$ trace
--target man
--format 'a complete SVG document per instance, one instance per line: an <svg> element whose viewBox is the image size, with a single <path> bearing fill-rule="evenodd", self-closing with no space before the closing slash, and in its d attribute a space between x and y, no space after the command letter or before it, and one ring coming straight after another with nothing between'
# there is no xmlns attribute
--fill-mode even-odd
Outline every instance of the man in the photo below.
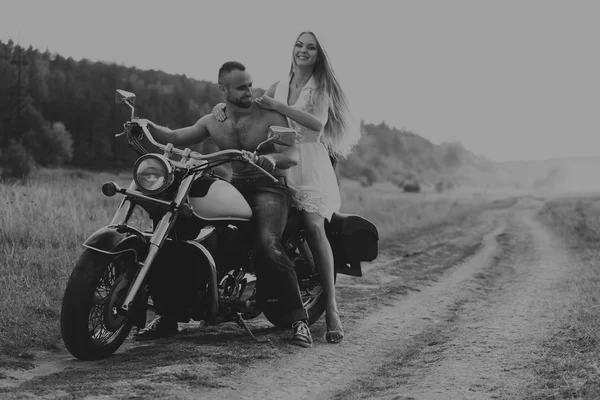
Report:
<svg viewBox="0 0 600 400"><path fill-rule="evenodd" d="M192 150L196 151L202 154L208 154L216 152L220 150L214 142L213 138L209 138L204 141L196 145L187 146ZM211 168L211 172L220 177L228 181L230 181L232 173L230 164L224 164Z"/></svg>
<svg viewBox="0 0 600 400"><path fill-rule="evenodd" d="M279 182L273 183L267 176L248 165L241 163L231 163L232 173L230 182L243 194L253 211L253 221L257 231L258 246L265 259L264 273L259 279L266 278L275 284L273 289L277 291L277 299L269 299L264 301L282 301L282 306L287 312L287 322L292 323L293 330L292 343L304 347L312 347L312 338L307 323L307 314L302 302L294 269L281 244L281 238L286 223L289 206L288 190L285 181L285 170L297 164L298 160L298 152L294 145L279 152L259 156L255 163L278 178ZM244 65L238 62L232 61L223 64L219 71L218 83L226 104L227 118L225 122L218 122L211 113L201 118L192 126L174 130L159 126L150 121L141 120L140 124L146 123L155 140L164 143L171 143L175 146L188 146L211 138L220 150L233 149L254 151L259 143L266 140L269 126L288 126L287 119L279 113L261 108L252 102L252 80ZM150 339L168 336L177 332L177 319L165 317L159 317L136 335L137 339Z"/></svg>

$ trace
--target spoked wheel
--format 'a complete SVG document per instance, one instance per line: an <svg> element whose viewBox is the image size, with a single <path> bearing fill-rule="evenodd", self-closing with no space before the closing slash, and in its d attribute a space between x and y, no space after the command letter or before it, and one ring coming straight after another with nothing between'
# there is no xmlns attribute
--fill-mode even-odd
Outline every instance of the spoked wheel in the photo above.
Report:
<svg viewBox="0 0 600 400"><path fill-rule="evenodd" d="M80 360L95 360L105 358L111 355L118 349L129 333L133 324L134 308L126 316L117 312L128 291L130 281L127 277L131 275L134 259L133 254L128 252L117 255L108 255L87 249L83 253L75 267L68 281L63 300L61 314L61 331L64 343L71 354Z"/></svg>
<svg viewBox="0 0 600 400"><path fill-rule="evenodd" d="M308 326L314 324L321 316L324 312L326 307L323 286L318 275L312 277L308 276L304 277L309 279L308 283L301 284L300 292L303 304L308 314ZM274 325L281 328L290 328L292 324L282 322L285 317L278 303L267 303L263 311L266 318ZM302 274L297 274L300 281L304 280ZM334 283L337 277L337 272L334 271ZM305 243L306 247L305 251L310 251ZM304 268L307 268L303 260Z"/></svg>

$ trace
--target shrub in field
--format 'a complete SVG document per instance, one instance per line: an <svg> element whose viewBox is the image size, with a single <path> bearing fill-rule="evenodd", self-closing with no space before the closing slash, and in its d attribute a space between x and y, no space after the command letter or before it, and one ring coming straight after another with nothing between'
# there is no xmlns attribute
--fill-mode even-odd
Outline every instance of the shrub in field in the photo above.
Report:
<svg viewBox="0 0 600 400"><path fill-rule="evenodd" d="M368 166L366 166L361 170L359 178L360 181L362 186L365 187L372 186L378 179L377 173L375 169Z"/></svg>
<svg viewBox="0 0 600 400"><path fill-rule="evenodd" d="M403 191L409 193L417 193L421 191L421 188L419 182L412 180L414 181L406 181L403 185Z"/></svg>
<svg viewBox="0 0 600 400"><path fill-rule="evenodd" d="M28 177L36 168L36 164L32 155L28 149L18 142L11 140L8 146L1 151L0 158L0 169L2 172L2 177L7 178L14 178L23 179Z"/></svg>
<svg viewBox="0 0 600 400"><path fill-rule="evenodd" d="M70 134L66 129L62 122L55 122L51 124L45 123L38 132L31 130L26 133L25 138L38 164L45 166L58 166L71 161L73 154L73 141Z"/></svg>
<svg viewBox="0 0 600 400"><path fill-rule="evenodd" d="M390 175L389 181L399 188L402 189L404 181L404 179L403 175L400 174Z"/></svg>

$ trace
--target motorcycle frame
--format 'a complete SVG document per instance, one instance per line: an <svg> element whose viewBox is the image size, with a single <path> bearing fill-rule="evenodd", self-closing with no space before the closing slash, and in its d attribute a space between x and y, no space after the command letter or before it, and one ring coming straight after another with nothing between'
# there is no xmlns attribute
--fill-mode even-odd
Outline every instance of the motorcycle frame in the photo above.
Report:
<svg viewBox="0 0 600 400"><path fill-rule="evenodd" d="M131 310L134 301L158 253L161 249L176 221L191 187L196 174L191 174L182 179L174 199L170 202L150 197L136 190L138 188L133 181L127 189L117 187L116 191L125 195L116 211L110 224L96 232L84 243L84 247L108 254L117 254L128 251L134 252L138 268L137 273L122 304L117 310L124 315ZM164 208L165 212L154 229L151 235L142 233L128 224L135 207L140 203L145 203ZM213 299L210 312L216 315L218 304L218 294L216 282L216 263L209 251L200 243L188 240L183 242L198 249L205 257L211 270L211 298ZM126 232L130 233L137 237L139 241L144 241L145 249L137 249L133 246L118 246L127 239L123 237Z"/></svg>

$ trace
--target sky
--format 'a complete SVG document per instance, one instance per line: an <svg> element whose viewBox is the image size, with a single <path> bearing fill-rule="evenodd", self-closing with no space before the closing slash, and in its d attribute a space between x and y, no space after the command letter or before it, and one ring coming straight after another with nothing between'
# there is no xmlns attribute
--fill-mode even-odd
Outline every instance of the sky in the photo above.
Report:
<svg viewBox="0 0 600 400"><path fill-rule="evenodd" d="M317 34L328 54L357 119L412 131L436 143L458 141L471 151L495 161L536 160L563 157L600 155L600 22L600 1L594 0L469 0L333 0L171 1L0 0L0 41L12 39L23 46L56 52L65 57L111 62L144 69L153 69L215 82L218 69L224 61L239 60L247 66L256 87L265 88L288 73L294 41L300 32L309 28Z"/></svg>

